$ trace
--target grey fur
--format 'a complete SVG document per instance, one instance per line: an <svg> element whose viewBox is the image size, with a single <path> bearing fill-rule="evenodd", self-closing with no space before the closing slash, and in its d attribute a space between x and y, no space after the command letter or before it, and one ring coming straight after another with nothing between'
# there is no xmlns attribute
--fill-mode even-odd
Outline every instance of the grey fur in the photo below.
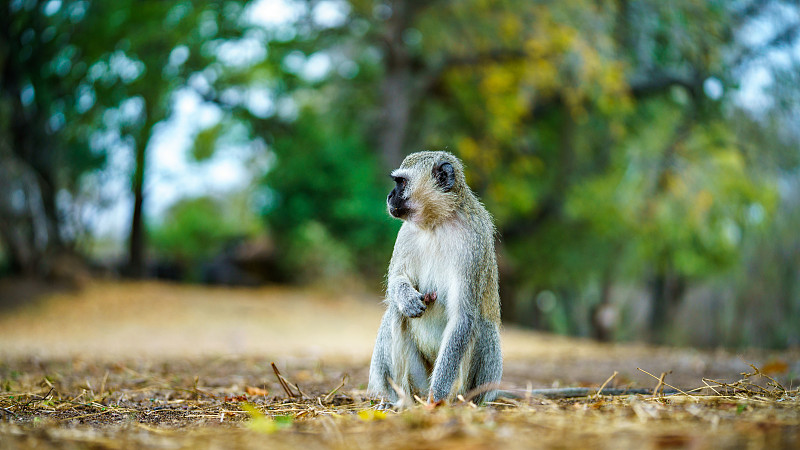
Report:
<svg viewBox="0 0 800 450"><path fill-rule="evenodd" d="M371 363L368 389L371 394L399 405L413 401L413 394L439 402L475 390L477 402L494 400L498 392L493 388L502 377L502 359L499 332L500 323L497 267L494 248L495 230L490 215L466 184L460 160L448 152L420 152L409 155L393 174L408 179L404 191L390 194L389 212L404 220L396 241L387 277L386 311L380 326ZM452 186L435 179L435 168L449 162L453 169ZM436 300L430 301L431 293L437 293Z"/></svg>

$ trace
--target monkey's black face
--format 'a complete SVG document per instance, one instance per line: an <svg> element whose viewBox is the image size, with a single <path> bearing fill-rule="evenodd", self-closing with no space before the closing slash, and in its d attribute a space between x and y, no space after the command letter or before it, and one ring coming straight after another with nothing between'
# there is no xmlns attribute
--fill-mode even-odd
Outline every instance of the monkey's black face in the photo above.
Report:
<svg viewBox="0 0 800 450"><path fill-rule="evenodd" d="M406 205L406 200L403 196L403 193L407 185L407 179L402 177L393 177L396 184L395 188L390 193L387 198L387 202L390 214L396 218L404 218L409 214L409 209Z"/></svg>

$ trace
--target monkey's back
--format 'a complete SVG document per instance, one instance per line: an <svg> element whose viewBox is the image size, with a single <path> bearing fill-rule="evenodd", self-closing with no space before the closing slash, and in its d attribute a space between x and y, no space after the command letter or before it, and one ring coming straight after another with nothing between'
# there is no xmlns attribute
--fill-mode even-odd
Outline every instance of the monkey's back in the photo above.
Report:
<svg viewBox="0 0 800 450"><path fill-rule="evenodd" d="M465 208L469 213L468 221L476 236L471 251L475 258L473 263L478 264L476 271L478 276L474 285L476 290L475 296L481 300L480 305L482 316L490 321L499 325L501 321L500 316L500 304L498 274L495 248L494 244L495 240L496 230L491 216L479 200L470 191L468 196L471 207Z"/></svg>

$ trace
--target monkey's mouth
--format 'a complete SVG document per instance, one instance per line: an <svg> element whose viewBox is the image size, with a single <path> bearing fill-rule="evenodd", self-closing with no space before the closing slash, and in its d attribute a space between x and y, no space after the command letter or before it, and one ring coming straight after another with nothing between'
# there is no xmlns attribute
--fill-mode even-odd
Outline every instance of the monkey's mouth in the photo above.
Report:
<svg viewBox="0 0 800 450"><path fill-rule="evenodd" d="M402 218L407 216L409 212L409 209L405 207L394 207L390 205L389 206L389 212L393 217L398 218Z"/></svg>

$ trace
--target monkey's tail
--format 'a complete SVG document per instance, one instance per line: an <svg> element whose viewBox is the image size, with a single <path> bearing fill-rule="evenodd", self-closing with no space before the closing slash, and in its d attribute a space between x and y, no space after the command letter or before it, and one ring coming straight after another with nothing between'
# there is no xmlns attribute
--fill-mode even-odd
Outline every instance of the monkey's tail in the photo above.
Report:
<svg viewBox="0 0 800 450"><path fill-rule="evenodd" d="M529 397L540 397L548 399L563 399L570 398L585 397L598 394L599 388L577 387L569 387L565 388L523 389L510 389L498 391L498 396L514 399L523 399ZM643 394L653 394L653 389L635 388L606 388L599 392L600 395L617 396ZM677 394L679 391L672 389L665 389L659 392L665 395Z"/></svg>

